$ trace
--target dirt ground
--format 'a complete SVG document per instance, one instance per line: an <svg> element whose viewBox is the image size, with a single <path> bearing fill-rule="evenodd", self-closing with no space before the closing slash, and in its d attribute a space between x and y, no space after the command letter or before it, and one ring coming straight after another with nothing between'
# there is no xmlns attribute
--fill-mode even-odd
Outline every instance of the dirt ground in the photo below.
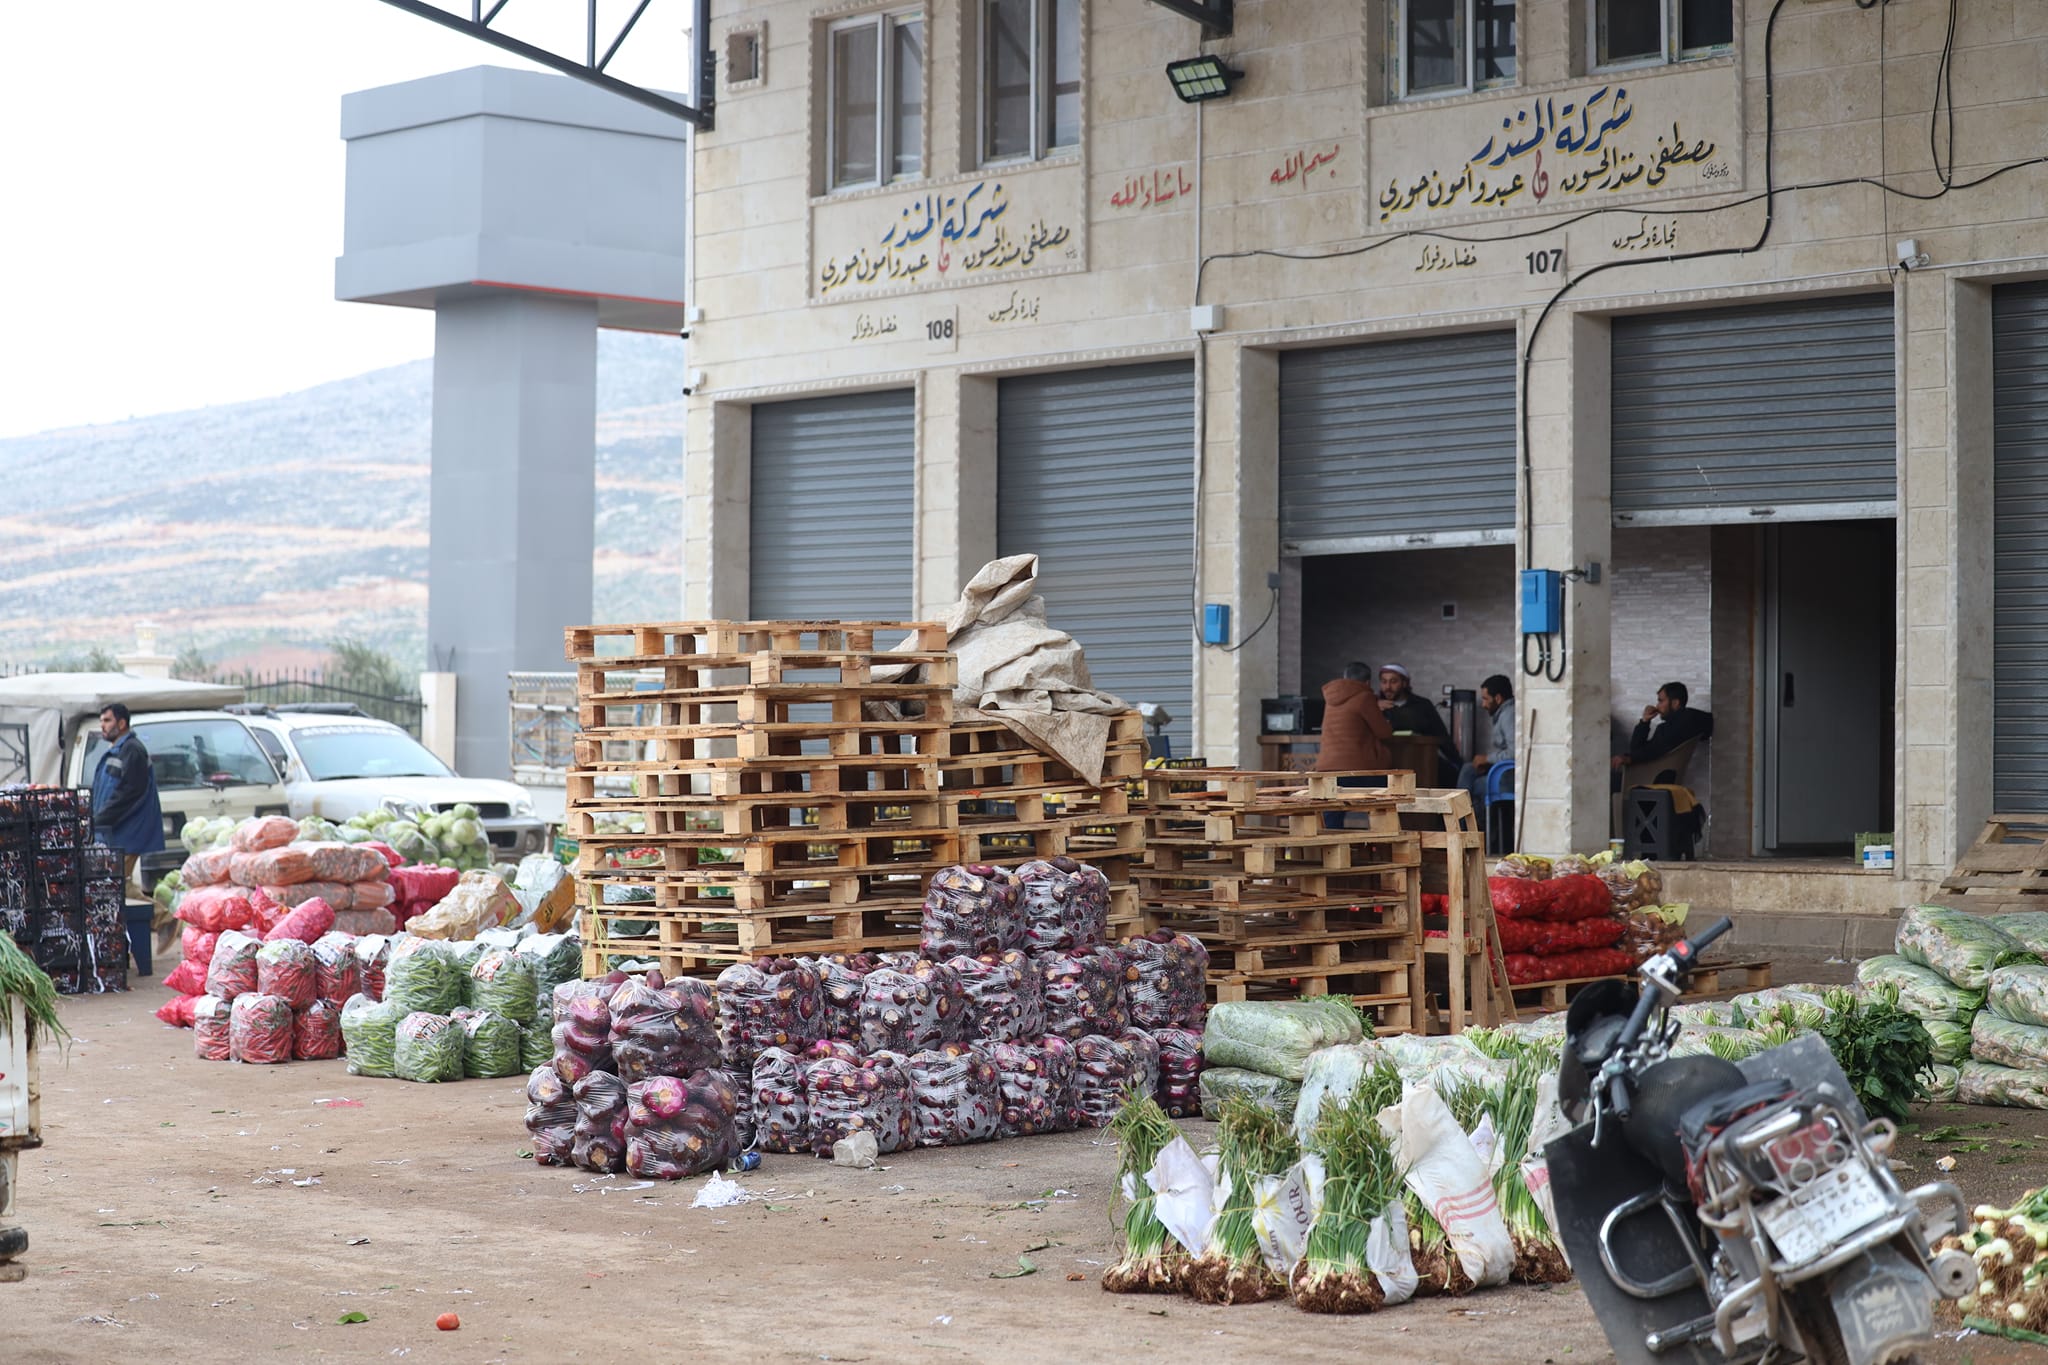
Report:
<svg viewBox="0 0 2048 1365"><path fill-rule="evenodd" d="M859 1172L800 1157L773 1157L741 1181L758 1199L721 1211L690 1207L701 1180L654 1186L537 1166L527 1160L520 1081L431 1086L348 1077L341 1062L249 1067L195 1061L189 1038L150 1017L163 992L145 981L135 994L68 1000L63 1011L77 1037L67 1059L44 1055L44 1149L22 1155L18 1218L30 1230L29 1279L0 1287L0 1362L17 1365L269 1358L446 1363L721 1358L752 1360L1104 1359L1326 1360L1364 1353L1377 1362L1597 1362L1612 1359L1577 1287L1488 1290L1458 1301L1423 1300L1366 1318L1317 1318L1284 1303L1209 1309L1173 1296L1107 1296L1097 1280L1115 1254L1109 1211L1115 1152L1106 1133L1071 1134L885 1158L886 1169ZM1915 1177L1931 1178L1936 1157L1953 1149L1967 1198L2001 1201L2048 1179L2048 1114L1935 1105L1901 1142ZM2039 1349L1973 1336L1944 1341L1929 1360L1986 1365L2040 1359ZM460 1331L436 1332L435 1316L453 1311Z"/></svg>

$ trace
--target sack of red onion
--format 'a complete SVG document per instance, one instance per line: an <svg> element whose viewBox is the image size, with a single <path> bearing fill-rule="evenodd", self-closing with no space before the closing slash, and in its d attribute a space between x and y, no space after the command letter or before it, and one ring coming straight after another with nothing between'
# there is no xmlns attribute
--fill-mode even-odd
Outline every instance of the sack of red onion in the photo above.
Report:
<svg viewBox="0 0 2048 1365"><path fill-rule="evenodd" d="M627 1089L626 1168L633 1175L653 1179L676 1179L721 1167L742 1148L735 1122L740 1101L738 1092L725 1071L697 1070L686 1078L663 1075L635 1082Z"/></svg>
<svg viewBox="0 0 2048 1365"><path fill-rule="evenodd" d="M1023 945L1026 930L1018 875L1000 867L976 864L944 868L932 875L923 907L921 943L924 954L935 959L996 953Z"/></svg>

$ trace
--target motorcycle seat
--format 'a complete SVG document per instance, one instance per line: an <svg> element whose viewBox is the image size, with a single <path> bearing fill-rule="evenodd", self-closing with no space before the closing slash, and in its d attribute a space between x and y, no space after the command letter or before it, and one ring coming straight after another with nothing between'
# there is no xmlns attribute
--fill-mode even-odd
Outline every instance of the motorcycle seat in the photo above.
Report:
<svg viewBox="0 0 2048 1365"><path fill-rule="evenodd" d="M1788 1098L1795 1093L1793 1086L1782 1078L1767 1078L1701 1100L1687 1109L1680 1117L1679 1130L1686 1147L1696 1152L1738 1120L1763 1107Z"/></svg>

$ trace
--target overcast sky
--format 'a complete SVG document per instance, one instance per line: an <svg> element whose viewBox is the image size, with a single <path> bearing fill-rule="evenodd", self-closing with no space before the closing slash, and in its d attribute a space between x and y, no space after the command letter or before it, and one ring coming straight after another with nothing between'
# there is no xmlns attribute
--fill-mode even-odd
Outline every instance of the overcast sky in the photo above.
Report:
<svg viewBox="0 0 2048 1365"><path fill-rule="evenodd" d="M343 93L475 65L527 66L520 59L373 0L0 0L0 419L0 437L272 395L431 354L433 321L428 311L335 302L332 263L341 250L344 148L337 131ZM625 79L676 90L686 85L685 0L656 0L609 69ZM512 0L498 25L522 37L580 54L584 5L567 0ZM614 26L630 9L630 0L603 0L600 12ZM466 14L464 0L439 1Z"/></svg>

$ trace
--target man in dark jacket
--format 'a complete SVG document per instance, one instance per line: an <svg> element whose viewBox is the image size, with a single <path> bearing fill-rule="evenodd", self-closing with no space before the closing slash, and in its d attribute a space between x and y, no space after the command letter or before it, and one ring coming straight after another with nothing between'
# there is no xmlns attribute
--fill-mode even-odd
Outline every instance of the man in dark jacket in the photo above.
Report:
<svg viewBox="0 0 2048 1365"><path fill-rule="evenodd" d="M129 709L122 703L111 703L100 711L100 733L110 744L95 770L92 792L93 820L98 841L123 855L125 880L133 884L139 856L164 849L163 818L150 756L139 738L132 733Z"/></svg>
<svg viewBox="0 0 2048 1365"><path fill-rule="evenodd" d="M1617 773L1629 766L1652 762L1665 756L1690 740L1709 738L1713 731L1713 718L1708 711L1689 708L1689 691L1682 682L1674 681L1662 686L1658 691L1656 704L1645 709L1633 732L1628 751L1613 758L1613 766Z"/></svg>
<svg viewBox="0 0 2048 1365"><path fill-rule="evenodd" d="M1439 787L1451 785L1462 760L1451 741L1448 729L1436 706L1428 700L1413 693L1411 675L1406 667L1395 662L1380 666L1380 706L1395 733L1405 732L1438 739L1438 773L1418 775L1418 781Z"/></svg>

